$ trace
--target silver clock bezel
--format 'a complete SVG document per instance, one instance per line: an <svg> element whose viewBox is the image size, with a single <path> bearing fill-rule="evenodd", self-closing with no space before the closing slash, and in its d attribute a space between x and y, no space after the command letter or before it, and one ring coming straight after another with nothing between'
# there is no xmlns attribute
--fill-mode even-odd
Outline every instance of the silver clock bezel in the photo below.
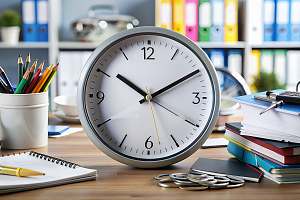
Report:
<svg viewBox="0 0 300 200"><path fill-rule="evenodd" d="M100 44L94 51L87 61L81 73L78 88L78 104L80 121L86 133L92 142L103 152L110 157L122 163L132 166L142 168L156 168L170 165L180 161L188 157L198 150L206 140L214 127L218 116L220 103L220 90L218 81L216 71L208 57L202 49L200 48L193 42L184 36L169 30L157 27L140 27L121 32L109 38ZM209 75L212 83L212 88L214 93L213 98L213 108L208 122L207 122L202 135L197 141L192 142L189 146L173 156L165 158L149 161L137 159L129 158L120 154L107 146L102 141L98 139L97 134L93 130L92 124L90 124L89 117L86 111L85 96L85 92L88 76L94 65L98 59L105 51L118 42L122 40L137 35L158 35L175 40L183 45L193 52L200 60L203 64Z"/></svg>

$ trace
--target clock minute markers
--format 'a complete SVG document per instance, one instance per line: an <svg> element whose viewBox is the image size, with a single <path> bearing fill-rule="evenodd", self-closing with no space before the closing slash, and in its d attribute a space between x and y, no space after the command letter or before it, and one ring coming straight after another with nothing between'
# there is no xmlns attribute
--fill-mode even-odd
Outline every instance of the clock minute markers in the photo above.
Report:
<svg viewBox="0 0 300 200"><path fill-rule="evenodd" d="M153 93L151 94L152 98L156 97L157 96L174 87L188 79L194 76L199 73L201 72L199 71L201 70L197 69L181 78L175 81L164 87ZM147 100L144 98L139 101L140 103L141 104L145 102Z"/></svg>

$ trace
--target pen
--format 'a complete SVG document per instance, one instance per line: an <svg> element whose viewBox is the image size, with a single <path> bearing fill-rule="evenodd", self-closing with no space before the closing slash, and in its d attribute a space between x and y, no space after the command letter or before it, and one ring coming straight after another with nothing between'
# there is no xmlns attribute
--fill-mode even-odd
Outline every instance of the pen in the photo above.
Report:
<svg viewBox="0 0 300 200"><path fill-rule="evenodd" d="M23 76L27 70L27 68L28 68L31 61L31 57L29 52L26 58L25 65L23 67Z"/></svg>
<svg viewBox="0 0 300 200"><path fill-rule="evenodd" d="M24 65L23 60L21 54L19 54L17 64L18 62L18 72L19 78L18 82L19 84L22 79L23 73L23 63Z"/></svg>
<svg viewBox="0 0 300 200"><path fill-rule="evenodd" d="M7 84L9 93L14 93L13 89L9 80L7 77L6 73L5 72L1 66L0 67L0 75L3 79L3 81Z"/></svg>
<svg viewBox="0 0 300 200"><path fill-rule="evenodd" d="M1 166L0 164L0 174L16 176L20 177L35 176L45 175L45 174L41 172L28 169L24 168L13 167L7 166Z"/></svg>
<svg viewBox="0 0 300 200"><path fill-rule="evenodd" d="M1 76L0 78L0 82L2 93L10 93L9 90L8 86L2 78Z"/></svg>
<svg viewBox="0 0 300 200"><path fill-rule="evenodd" d="M36 72L32 80L29 84L29 86L25 89L25 93L31 93L34 88L40 79L40 75L44 65L44 62L42 62Z"/></svg>

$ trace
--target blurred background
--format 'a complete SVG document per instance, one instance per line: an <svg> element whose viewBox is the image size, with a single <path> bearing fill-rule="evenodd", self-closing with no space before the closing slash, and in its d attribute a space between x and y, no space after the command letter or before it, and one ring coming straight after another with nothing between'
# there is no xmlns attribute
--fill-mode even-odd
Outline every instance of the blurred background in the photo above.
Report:
<svg viewBox="0 0 300 200"><path fill-rule="evenodd" d="M294 0L145 0L8 0L0 0L0 21L1 31L0 54L0 64L6 71L13 83L17 81L17 54L22 54L23 58L30 52L33 58L46 61L46 63L54 63L59 60L61 67L55 82L51 87L51 96L66 95L76 95L76 89L79 73L90 54L104 39L117 32L139 26L157 26L173 30L187 36L197 44L204 49L216 67L226 69L237 77L237 82L243 78L241 86L245 90L260 91L277 88L286 88L294 90L296 84L300 78L300 0ZM222 90L227 83L235 86L236 82L228 81L222 71L219 74ZM241 94L237 92L233 95Z"/></svg>

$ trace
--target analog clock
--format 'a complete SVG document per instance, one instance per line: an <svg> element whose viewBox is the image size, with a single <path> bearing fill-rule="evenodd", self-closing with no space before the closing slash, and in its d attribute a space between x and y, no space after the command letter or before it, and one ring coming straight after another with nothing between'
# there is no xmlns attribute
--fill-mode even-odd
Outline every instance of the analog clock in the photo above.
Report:
<svg viewBox="0 0 300 200"><path fill-rule="evenodd" d="M80 119L87 134L94 144L105 153L114 159L126 164L137 167L150 168L166 166L184 159L200 148L212 130L218 115L220 95L218 82L215 70L206 54L190 40L180 34L167 30L155 27L140 27L120 33L101 43L88 60L81 74L78 93Z"/></svg>

